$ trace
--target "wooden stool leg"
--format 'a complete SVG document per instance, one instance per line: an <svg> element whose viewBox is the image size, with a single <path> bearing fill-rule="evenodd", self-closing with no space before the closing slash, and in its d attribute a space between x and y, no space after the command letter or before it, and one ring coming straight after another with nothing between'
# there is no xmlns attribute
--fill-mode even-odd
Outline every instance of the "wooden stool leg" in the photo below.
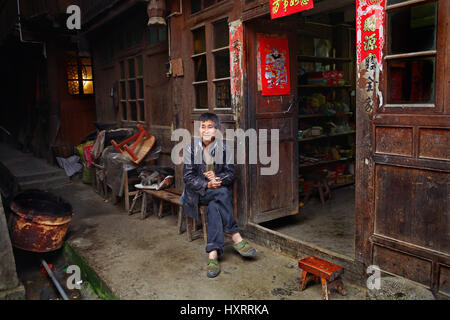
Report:
<svg viewBox="0 0 450 320"><path fill-rule="evenodd" d="M308 273L306 271L302 271L302 278L299 286L299 290L302 291L306 289Z"/></svg>
<svg viewBox="0 0 450 320"><path fill-rule="evenodd" d="M329 201L331 198L331 192L330 188L326 179L324 179L323 182L325 189L327 193L328 199Z"/></svg>
<svg viewBox="0 0 450 320"><path fill-rule="evenodd" d="M129 211L129 215L132 215L133 213L134 208L137 200L142 194L142 191L139 190L134 197Z"/></svg>
<svg viewBox="0 0 450 320"><path fill-rule="evenodd" d="M206 212L205 208L201 208L200 211L202 224L203 232L203 236L205 245L207 245L207 223L206 219L207 211Z"/></svg>
<svg viewBox="0 0 450 320"><path fill-rule="evenodd" d="M159 210L158 214L158 218L160 219L162 218L163 204L163 200L160 200Z"/></svg>
<svg viewBox="0 0 450 320"><path fill-rule="evenodd" d="M317 280L315 275L312 274L307 272L308 271L302 271L302 278L299 286L299 290L302 291L306 289L308 283L313 280L315 281Z"/></svg>
<svg viewBox="0 0 450 320"><path fill-rule="evenodd" d="M308 201L310 197L312 191L312 187L314 187L310 185L309 187L308 185L308 192L307 190L305 196L304 200L305 205Z"/></svg>
<svg viewBox="0 0 450 320"><path fill-rule="evenodd" d="M329 300L329 292L327 284L327 280L325 278L321 278L322 288L322 298L325 300Z"/></svg>
<svg viewBox="0 0 450 320"><path fill-rule="evenodd" d="M183 233L182 232L182 220L183 210L182 206L179 206L178 211L178 218L177 225L179 234Z"/></svg>
<svg viewBox="0 0 450 320"><path fill-rule="evenodd" d="M339 276L339 278L329 283L328 282L328 287L329 291L334 290L335 290L340 294L345 296L346 295L346 291L345 291L343 282L341 278Z"/></svg>
<svg viewBox="0 0 450 320"><path fill-rule="evenodd" d="M144 191L142 197L141 214L141 220L145 219L147 208L147 195Z"/></svg>
<svg viewBox="0 0 450 320"><path fill-rule="evenodd" d="M193 219L187 216L186 217L186 228L188 239L188 241L192 241L192 221Z"/></svg>
<svg viewBox="0 0 450 320"><path fill-rule="evenodd" d="M128 172L124 169L123 168L124 180L124 187L123 185L124 190L124 194L125 210L128 211L129 209L129 193L128 176Z"/></svg>
<svg viewBox="0 0 450 320"><path fill-rule="evenodd" d="M157 200L156 198L152 196L153 209L153 213L156 217L158 213L158 211Z"/></svg>
<svg viewBox="0 0 450 320"><path fill-rule="evenodd" d="M324 194L322 188L322 183L319 181L317 184L317 185L319 192L320 198L322 205L325 205Z"/></svg>

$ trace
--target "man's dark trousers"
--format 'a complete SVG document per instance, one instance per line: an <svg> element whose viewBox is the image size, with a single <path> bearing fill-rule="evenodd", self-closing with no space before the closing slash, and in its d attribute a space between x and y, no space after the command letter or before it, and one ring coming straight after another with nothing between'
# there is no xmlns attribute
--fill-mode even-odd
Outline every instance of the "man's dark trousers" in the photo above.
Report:
<svg viewBox="0 0 450 320"><path fill-rule="evenodd" d="M208 188L205 195L200 197L200 205L208 205L208 218L207 241L206 252L208 253L217 249L218 255L222 255L224 248L224 233L231 234L238 232L238 226L234 217L232 202L232 192L226 187L222 187L215 189L210 189Z"/></svg>

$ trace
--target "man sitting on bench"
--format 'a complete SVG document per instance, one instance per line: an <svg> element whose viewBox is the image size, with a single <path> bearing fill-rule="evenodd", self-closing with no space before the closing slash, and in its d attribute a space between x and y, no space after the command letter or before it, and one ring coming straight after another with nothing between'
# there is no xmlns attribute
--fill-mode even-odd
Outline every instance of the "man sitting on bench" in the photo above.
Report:
<svg viewBox="0 0 450 320"><path fill-rule="evenodd" d="M201 139L196 139L187 146L184 153L184 168L183 175L185 186L183 205L184 214L190 218L198 219L198 205L208 205L208 222L206 251L209 255L207 271L207 277L212 278L216 277L220 272L218 257L222 255L224 250L224 233L230 234L234 243L233 247L244 257L253 257L256 253L256 249L252 248L247 241L243 239L238 231L238 227L233 214L232 197L231 189L235 176L234 166L227 155L225 141L216 137L216 131L220 125L217 115L210 113L204 113L199 117L200 125L199 132Z"/></svg>

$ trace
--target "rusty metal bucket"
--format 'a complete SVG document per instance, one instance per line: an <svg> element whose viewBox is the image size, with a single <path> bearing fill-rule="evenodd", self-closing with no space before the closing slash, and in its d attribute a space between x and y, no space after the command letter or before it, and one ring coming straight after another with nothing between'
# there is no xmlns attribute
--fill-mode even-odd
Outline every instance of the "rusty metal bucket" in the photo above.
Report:
<svg viewBox="0 0 450 320"><path fill-rule="evenodd" d="M70 204L66 202L61 198L47 192L39 190L29 190L21 193L14 197L10 206L12 212L9 218L8 224L12 243L15 247L23 250L41 253L53 251L62 247L72 216L72 208Z"/></svg>

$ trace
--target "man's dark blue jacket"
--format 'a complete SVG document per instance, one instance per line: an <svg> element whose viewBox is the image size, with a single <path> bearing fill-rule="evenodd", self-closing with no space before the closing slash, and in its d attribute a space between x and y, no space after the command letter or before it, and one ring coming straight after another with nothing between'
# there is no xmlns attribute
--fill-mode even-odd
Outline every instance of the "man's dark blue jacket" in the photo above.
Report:
<svg viewBox="0 0 450 320"><path fill-rule="evenodd" d="M184 162L183 177L185 184L185 189L182 198L183 211L185 215L198 220L198 208L200 196L206 194L208 179L202 174L206 172L206 164L203 157L203 148L201 139L196 139L184 149ZM210 149L210 153L214 158L214 171L216 176L222 178L226 176L222 181L222 186L231 189L235 176L235 169L232 160L233 158L232 151L228 150L225 141L216 139Z"/></svg>

